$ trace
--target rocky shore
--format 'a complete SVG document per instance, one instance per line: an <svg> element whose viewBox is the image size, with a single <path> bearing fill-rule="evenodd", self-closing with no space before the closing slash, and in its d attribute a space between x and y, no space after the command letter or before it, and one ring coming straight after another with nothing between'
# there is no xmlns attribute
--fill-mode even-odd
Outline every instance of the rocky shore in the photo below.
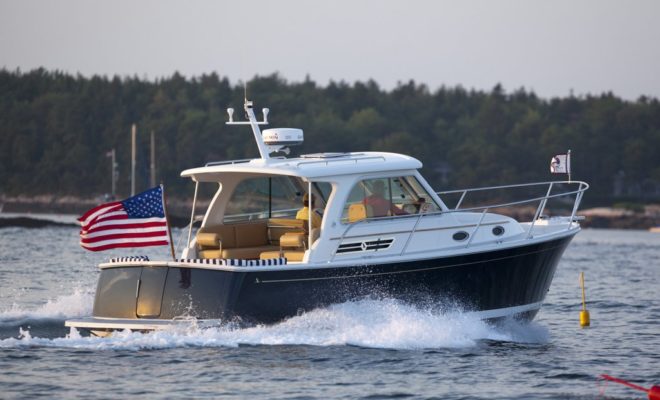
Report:
<svg viewBox="0 0 660 400"><path fill-rule="evenodd" d="M660 205L646 205L640 211L635 211L619 208L601 207L582 210L578 213L586 217L582 225L586 227L599 228L634 229L640 229L647 230L651 228L660 226Z"/></svg>

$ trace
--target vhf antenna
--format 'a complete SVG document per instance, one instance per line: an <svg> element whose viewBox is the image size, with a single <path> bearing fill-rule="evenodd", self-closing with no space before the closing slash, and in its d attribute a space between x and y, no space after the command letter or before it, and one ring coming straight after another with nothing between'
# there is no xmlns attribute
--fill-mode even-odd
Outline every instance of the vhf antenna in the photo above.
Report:
<svg viewBox="0 0 660 400"><path fill-rule="evenodd" d="M246 106L248 105L247 94L247 84L248 86L247 80L244 80L244 105ZM245 118L249 120L250 118L246 110ZM251 107L251 104L250 105Z"/></svg>

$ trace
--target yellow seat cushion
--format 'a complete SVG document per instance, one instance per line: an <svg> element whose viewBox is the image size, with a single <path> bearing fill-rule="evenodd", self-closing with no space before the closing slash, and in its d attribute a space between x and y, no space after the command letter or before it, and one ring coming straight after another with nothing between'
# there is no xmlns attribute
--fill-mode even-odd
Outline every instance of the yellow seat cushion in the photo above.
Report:
<svg viewBox="0 0 660 400"><path fill-rule="evenodd" d="M285 251L284 254L284 258L286 258L288 262L289 261L295 262L299 262L303 260L305 253L305 251Z"/></svg>
<svg viewBox="0 0 660 400"><path fill-rule="evenodd" d="M235 228L231 225L216 225L214 226L209 226L200 228L197 235L199 237L200 234L210 233L214 233L219 235L220 240L222 240L222 245L229 248L236 247L235 232Z"/></svg>
<svg viewBox="0 0 660 400"><path fill-rule="evenodd" d="M356 222L373 216L372 206L362 204L358 203L356 204L350 204L348 212L348 218L349 222Z"/></svg>
<svg viewBox="0 0 660 400"><path fill-rule="evenodd" d="M236 243L234 247L241 248L254 247L268 245L268 228L266 223L249 223L251 224L237 225L235 227L235 235Z"/></svg>
<svg viewBox="0 0 660 400"><path fill-rule="evenodd" d="M284 247L303 248L305 245L305 233L286 233L280 237L280 247Z"/></svg>
<svg viewBox="0 0 660 400"><path fill-rule="evenodd" d="M298 262L302 261L305 253L305 251L285 251L281 253L278 251L268 251L260 253L260 259L264 260L282 257L286 258L290 262Z"/></svg>
<svg viewBox="0 0 660 400"><path fill-rule="evenodd" d="M270 243L269 238L268 225L265 221L239 224L207 226L200 229L197 235L198 251L199 258L214 259L220 258L229 259L258 259L261 252L278 250L280 247Z"/></svg>
<svg viewBox="0 0 660 400"><path fill-rule="evenodd" d="M278 246L259 246L257 247L242 248L224 249L222 250L220 258L231 259L259 259L262 252L265 252L278 250Z"/></svg>
<svg viewBox="0 0 660 400"><path fill-rule="evenodd" d="M289 233L301 233L305 231L303 227L305 221L293 219L277 218L271 218L268 222L268 232L269 240L271 245L279 245L279 241L282 235Z"/></svg>
<svg viewBox="0 0 660 400"><path fill-rule="evenodd" d="M198 257L202 259L218 259L222 258L222 251L220 250L200 250L198 253Z"/></svg>
<svg viewBox="0 0 660 400"><path fill-rule="evenodd" d="M206 247L213 247L218 248L221 240L221 236L217 233L205 233L203 232L196 235L197 239L197 244L203 248Z"/></svg>
<svg viewBox="0 0 660 400"><path fill-rule="evenodd" d="M277 251L267 251L260 253L260 257L258 257L262 260L277 258L279 258L282 256L279 250Z"/></svg>

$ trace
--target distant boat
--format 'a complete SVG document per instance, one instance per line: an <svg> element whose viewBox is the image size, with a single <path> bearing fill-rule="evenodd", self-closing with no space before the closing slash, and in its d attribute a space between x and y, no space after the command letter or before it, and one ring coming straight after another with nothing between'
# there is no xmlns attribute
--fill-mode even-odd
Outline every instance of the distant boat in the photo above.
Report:
<svg viewBox="0 0 660 400"><path fill-rule="evenodd" d="M653 227L649 228L649 232L656 233L660 233L660 226L655 226L657 227Z"/></svg>

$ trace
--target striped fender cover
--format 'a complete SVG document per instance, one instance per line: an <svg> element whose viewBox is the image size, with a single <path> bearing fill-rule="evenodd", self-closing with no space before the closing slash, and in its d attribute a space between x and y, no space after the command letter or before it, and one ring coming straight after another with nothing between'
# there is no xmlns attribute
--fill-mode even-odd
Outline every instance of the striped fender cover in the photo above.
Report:
<svg viewBox="0 0 660 400"><path fill-rule="evenodd" d="M230 259L178 259L175 261L183 263L203 264L208 265L231 266L268 266L287 265L287 258L272 258L274 259L258 260Z"/></svg>
<svg viewBox="0 0 660 400"><path fill-rule="evenodd" d="M110 263L114 263L133 262L138 262L149 261L149 257L147 256L128 256L126 257L120 257L112 258L110 259Z"/></svg>

